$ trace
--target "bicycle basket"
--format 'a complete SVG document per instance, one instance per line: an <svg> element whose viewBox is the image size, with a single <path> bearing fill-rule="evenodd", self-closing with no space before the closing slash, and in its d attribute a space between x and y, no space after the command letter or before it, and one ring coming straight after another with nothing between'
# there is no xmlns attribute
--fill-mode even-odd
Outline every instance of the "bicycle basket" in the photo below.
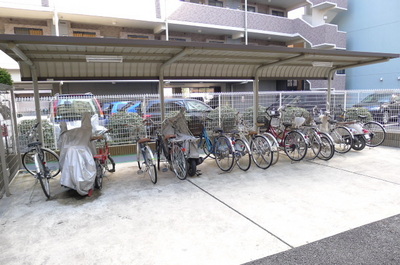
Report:
<svg viewBox="0 0 400 265"><path fill-rule="evenodd" d="M204 128L203 122L202 124L199 120L190 120L188 123L189 130L190 130L193 136L199 136L201 135Z"/></svg>
<svg viewBox="0 0 400 265"><path fill-rule="evenodd" d="M257 119L257 125L261 130L265 130L268 131L271 125L271 120L269 119L265 116L258 116Z"/></svg>

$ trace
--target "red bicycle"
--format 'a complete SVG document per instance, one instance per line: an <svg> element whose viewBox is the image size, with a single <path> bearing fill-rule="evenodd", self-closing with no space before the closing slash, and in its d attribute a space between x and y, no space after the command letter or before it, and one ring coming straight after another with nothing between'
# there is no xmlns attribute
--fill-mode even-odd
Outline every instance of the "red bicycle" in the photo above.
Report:
<svg viewBox="0 0 400 265"><path fill-rule="evenodd" d="M306 156L308 147L306 139L302 132L293 129L293 123L281 122L280 113L281 112L277 111L266 109L266 119L265 123L267 128L267 132L273 135L277 141L281 150L282 148L286 154L291 160L296 161L300 161ZM273 127L272 123L273 118L278 120L278 125L274 126Z"/></svg>
<svg viewBox="0 0 400 265"><path fill-rule="evenodd" d="M110 130L106 130L99 135L92 138L93 140L97 140L96 149L97 149L97 153L94 157L97 173L96 171L95 186L96 188L101 189L102 187L103 178L106 172L106 171L111 172L115 172L115 163L112 157L111 158L110 149L108 143L108 132L110 132Z"/></svg>

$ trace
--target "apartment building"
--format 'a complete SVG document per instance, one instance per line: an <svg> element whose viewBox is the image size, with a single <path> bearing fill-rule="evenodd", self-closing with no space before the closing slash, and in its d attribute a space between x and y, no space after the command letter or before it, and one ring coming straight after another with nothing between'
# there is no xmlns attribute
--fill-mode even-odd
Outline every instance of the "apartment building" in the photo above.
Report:
<svg viewBox="0 0 400 265"><path fill-rule="evenodd" d="M337 25L331 23L337 15L347 10L347 0L187 0L183 1L175 0L142 0L86 1L18 0L8 1L0 0L0 33L9 34L47 35L81 37L137 39L168 41L203 42L244 45L269 45L323 49L346 49L346 33L339 30ZM107 92L110 85L124 93L135 91L136 92L157 92L157 80L135 81L112 80L108 83L84 82L63 82L62 91L71 93L96 87L97 93ZM201 82L195 81L181 80L171 82L171 92L180 92L184 89L202 92L239 91L252 91L251 80L205 80ZM261 80L260 90L318 90L327 88L327 80ZM331 87L337 90L345 89L345 76L341 73L336 73ZM59 84L51 82L47 84L41 83L40 86L47 86L58 92L60 88ZM304 13L298 18L289 18L290 12L301 9ZM30 86L22 82L15 85L22 87Z"/></svg>
<svg viewBox="0 0 400 265"><path fill-rule="evenodd" d="M349 2L348 11L337 16L334 21L342 28L347 31L347 38L348 42L347 49L354 51L365 51L395 53L400 53L399 43L400 38L397 33L400 26L400 22L398 16L398 10L400 10L400 1L396 0L388 0L378 3L372 0L353 0ZM400 87L400 63L397 59L383 64L366 66L346 70L347 79L346 84L346 89L352 90L363 89L396 89Z"/></svg>

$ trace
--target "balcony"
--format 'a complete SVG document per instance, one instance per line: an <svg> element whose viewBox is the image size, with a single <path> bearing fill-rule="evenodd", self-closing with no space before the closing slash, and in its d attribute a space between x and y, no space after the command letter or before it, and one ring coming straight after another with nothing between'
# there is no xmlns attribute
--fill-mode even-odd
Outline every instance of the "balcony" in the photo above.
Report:
<svg viewBox="0 0 400 265"><path fill-rule="evenodd" d="M346 38L345 33L338 30L336 25L326 24L320 26L314 27L300 19L291 19L258 13L247 12L247 30L250 38L257 39L263 39L281 41L288 43L294 42L302 39L310 44L311 47L320 48L335 48L344 49L346 46ZM245 12L240 10L224 8L220 8L211 6L187 3L182 2L174 11L169 14L168 18L170 30L190 32L195 32L200 29L204 33L232 35L245 31ZM323 1L314 0L314 2L321 2Z"/></svg>

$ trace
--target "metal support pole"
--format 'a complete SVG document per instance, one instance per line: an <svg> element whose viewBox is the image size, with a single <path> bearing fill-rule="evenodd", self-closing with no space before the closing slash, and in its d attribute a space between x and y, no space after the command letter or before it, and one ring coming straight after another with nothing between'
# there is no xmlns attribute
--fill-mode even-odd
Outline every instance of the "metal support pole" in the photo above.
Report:
<svg viewBox="0 0 400 265"><path fill-rule="evenodd" d="M34 93L34 97L36 116L37 122L39 122L39 123L38 131L39 141L43 143L44 142L43 135L41 120L40 100L40 97L38 83L37 74L35 66L31 66L30 68L32 76Z"/></svg>
<svg viewBox="0 0 400 265"><path fill-rule="evenodd" d="M160 100L161 118L161 122L163 122L165 118L165 110L164 93L164 76L161 70L159 77L159 94Z"/></svg>
<svg viewBox="0 0 400 265"><path fill-rule="evenodd" d="M328 79L328 83L327 94L326 111L328 113L330 113L331 108L330 104L331 100L331 90L333 75L336 70L331 70L330 72L329 70Z"/></svg>
<svg viewBox="0 0 400 265"><path fill-rule="evenodd" d="M257 74L254 79L253 86L253 128L256 129L257 129L256 123L257 123L258 110L259 102L259 77Z"/></svg>

